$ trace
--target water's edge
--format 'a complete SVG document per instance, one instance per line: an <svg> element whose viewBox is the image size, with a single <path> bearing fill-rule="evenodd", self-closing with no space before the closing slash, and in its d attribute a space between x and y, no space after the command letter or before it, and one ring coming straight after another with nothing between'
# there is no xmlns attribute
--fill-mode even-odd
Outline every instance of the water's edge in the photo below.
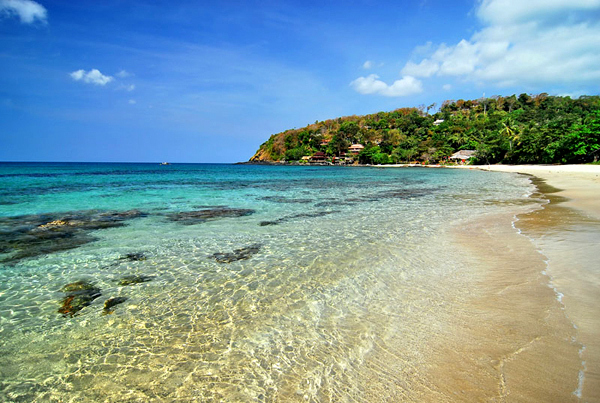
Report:
<svg viewBox="0 0 600 403"><path fill-rule="evenodd" d="M10 236L20 237L10 229L12 221L38 232L59 230L76 218L78 225L92 226L126 218L125 226L69 234L82 241L73 249L31 255L0 268L0 321L3 399L10 401L53 400L66 401L221 401L453 401L503 398L509 395L548 397L550 392L576 399L579 345L571 342L573 326L565 328L563 312L544 274L544 262L529 239L519 235L512 225L516 213L529 211L541 202L529 196L533 187L519 175L446 170L417 170L327 169L295 167L185 167L105 166L90 164L21 175L18 171L0 178L5 185L0 216L29 215L7 221ZM65 284L78 280L87 280L103 294L70 318L57 315ZM560 368L566 373L535 371L528 378L525 362ZM121 300L109 313L102 308L112 297ZM575 380L570 380L572 348L576 356ZM549 380L560 375L566 381L553 385ZM60 212L67 208L78 213L75 218Z"/></svg>

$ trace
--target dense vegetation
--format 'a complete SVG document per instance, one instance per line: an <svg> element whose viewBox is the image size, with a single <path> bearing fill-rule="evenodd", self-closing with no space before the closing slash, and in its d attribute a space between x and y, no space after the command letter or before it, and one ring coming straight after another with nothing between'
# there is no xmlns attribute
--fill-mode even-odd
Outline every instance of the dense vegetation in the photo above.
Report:
<svg viewBox="0 0 600 403"><path fill-rule="evenodd" d="M487 163L533 164L540 163L581 163L597 161L600 154L600 96L582 96L578 98L551 96L544 93L533 96L525 94L504 97L498 96L473 100L445 101L436 113L428 113L436 107L405 108L363 116L351 116L314 123L303 128L290 130L273 135L261 146L250 161L296 161L320 151L331 157L345 156L351 144L361 143L365 147L354 159L361 163L381 164L411 162L432 163L443 162L457 150L476 150L475 163Z"/></svg>

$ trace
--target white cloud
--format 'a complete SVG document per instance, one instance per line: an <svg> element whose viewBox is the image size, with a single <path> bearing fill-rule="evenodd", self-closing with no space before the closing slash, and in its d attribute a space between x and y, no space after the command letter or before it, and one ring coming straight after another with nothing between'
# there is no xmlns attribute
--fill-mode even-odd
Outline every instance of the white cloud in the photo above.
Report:
<svg viewBox="0 0 600 403"><path fill-rule="evenodd" d="M455 45L442 44L430 50L429 55L418 62L408 61L401 73L417 77L444 76L454 76L477 82L505 86L517 84L545 88L558 85L581 84L596 87L600 78L600 53L597 48L600 41L600 21L594 17L600 10L600 0L529 0L525 2L518 0L483 0L478 7L476 14L484 24L484 28L475 33L470 39L464 39ZM421 54L429 45L417 49Z"/></svg>
<svg viewBox="0 0 600 403"><path fill-rule="evenodd" d="M83 70L79 70L71 73L70 72L70 76L75 80L78 81L82 79L85 75L85 71Z"/></svg>
<svg viewBox="0 0 600 403"><path fill-rule="evenodd" d="M88 72L82 69L70 73L70 76L76 81L82 81L86 83L89 83L97 85L101 85L103 86L110 82L114 80L114 78L110 76L103 75L99 70L93 69Z"/></svg>
<svg viewBox="0 0 600 403"><path fill-rule="evenodd" d="M439 75L460 75L472 73L478 60L478 54L479 43L472 43L462 39L453 49L444 48L437 51L434 55L434 59L439 59L441 66L440 64Z"/></svg>
<svg viewBox="0 0 600 403"><path fill-rule="evenodd" d="M132 73L128 72L125 70L120 70L116 75L117 77L122 78L127 78L134 75Z"/></svg>
<svg viewBox="0 0 600 403"><path fill-rule="evenodd" d="M405 76L401 79L396 81L384 91L383 90L382 95L397 97L398 96L405 96L420 93L423 91L421 81L411 76Z"/></svg>
<svg viewBox="0 0 600 403"><path fill-rule="evenodd" d="M387 84L377 79L380 77L375 74L372 74L367 77L360 77L350 83L351 86L358 92L362 94L370 94L377 93L387 88Z"/></svg>
<svg viewBox="0 0 600 403"><path fill-rule="evenodd" d="M431 51L433 44L431 41L427 41L424 45L418 46L413 50L413 54L417 56L429 54Z"/></svg>
<svg viewBox="0 0 600 403"><path fill-rule="evenodd" d="M135 84L131 84L127 85L121 85L116 89L120 90L124 90L130 92L134 90L135 90L136 87Z"/></svg>
<svg viewBox="0 0 600 403"><path fill-rule="evenodd" d="M379 79L379 76L372 74L366 77L360 77L350 83L351 87L358 92L362 94L377 94L392 97L397 97L411 95L419 93L423 91L421 82L412 76L404 76L401 80L396 80L393 84L389 85Z"/></svg>
<svg viewBox="0 0 600 403"><path fill-rule="evenodd" d="M576 11L588 11L596 9L600 6L600 0L529 0L525 1L505 0L483 0L477 11L477 16L483 21L495 25L499 24L503 25L523 22L541 18L544 19L552 15L559 15L567 12Z"/></svg>
<svg viewBox="0 0 600 403"><path fill-rule="evenodd" d="M362 67L367 70L372 68L373 66L373 62L368 60L366 61L365 62Z"/></svg>
<svg viewBox="0 0 600 403"><path fill-rule="evenodd" d="M452 89L452 85L448 84L445 84L441 87L446 91L448 91Z"/></svg>
<svg viewBox="0 0 600 403"><path fill-rule="evenodd" d="M137 103L136 100L133 99L129 99L128 103L132 105L133 105Z"/></svg>
<svg viewBox="0 0 600 403"><path fill-rule="evenodd" d="M0 0L0 13L11 16L17 16L22 23L29 24L34 23L36 20L43 23L47 22L47 11L43 6L36 2L31 0Z"/></svg>
<svg viewBox="0 0 600 403"><path fill-rule="evenodd" d="M418 64L409 61L402 70L401 73L407 75L418 77L429 77L439 71L439 63L428 59L424 59Z"/></svg>

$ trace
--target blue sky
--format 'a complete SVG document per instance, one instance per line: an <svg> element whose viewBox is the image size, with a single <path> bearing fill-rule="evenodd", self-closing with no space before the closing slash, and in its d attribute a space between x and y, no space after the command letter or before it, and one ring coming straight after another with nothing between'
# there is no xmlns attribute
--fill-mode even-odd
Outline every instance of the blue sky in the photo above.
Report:
<svg viewBox="0 0 600 403"><path fill-rule="evenodd" d="M600 0L549 0L367 1L112 1L0 0L0 161L26 161L233 162L247 160L272 133L339 116L387 111L400 107L439 104L448 99L473 99L485 96L548 92L555 95L594 95L600 93Z"/></svg>

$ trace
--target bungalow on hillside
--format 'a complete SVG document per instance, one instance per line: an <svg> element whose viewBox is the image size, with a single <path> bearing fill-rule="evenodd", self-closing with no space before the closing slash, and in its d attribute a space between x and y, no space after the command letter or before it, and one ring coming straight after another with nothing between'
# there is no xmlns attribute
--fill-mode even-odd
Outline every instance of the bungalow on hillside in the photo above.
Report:
<svg viewBox="0 0 600 403"><path fill-rule="evenodd" d="M352 144L349 148L349 152L352 153L357 154L364 149L364 146L361 144Z"/></svg>
<svg viewBox="0 0 600 403"><path fill-rule="evenodd" d="M476 152L475 150L460 150L449 157L450 160L455 162L459 162L460 164L464 164L470 159L474 157Z"/></svg>
<svg viewBox="0 0 600 403"><path fill-rule="evenodd" d="M324 152L318 151L320 152L316 152L311 158L311 162L322 162L326 160L326 155Z"/></svg>
<svg viewBox="0 0 600 403"><path fill-rule="evenodd" d="M438 119L432 123L434 124L432 125L437 126L444 122L444 119Z"/></svg>

